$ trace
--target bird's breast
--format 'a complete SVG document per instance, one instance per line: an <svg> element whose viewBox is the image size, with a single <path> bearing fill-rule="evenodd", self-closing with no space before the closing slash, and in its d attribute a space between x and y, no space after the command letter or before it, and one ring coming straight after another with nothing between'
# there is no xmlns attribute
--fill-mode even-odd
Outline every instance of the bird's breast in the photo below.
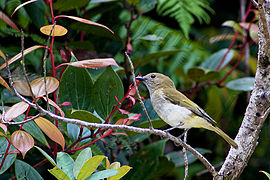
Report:
<svg viewBox="0 0 270 180"><path fill-rule="evenodd" d="M169 102L165 100L161 99L159 99L159 103L154 103L152 102L154 109L160 117L163 120L168 124L171 126L176 126L180 124L180 123L184 123L185 125L185 121L190 119L192 116L192 112L186 108L179 105L176 105ZM180 127L178 128L189 128L184 125Z"/></svg>

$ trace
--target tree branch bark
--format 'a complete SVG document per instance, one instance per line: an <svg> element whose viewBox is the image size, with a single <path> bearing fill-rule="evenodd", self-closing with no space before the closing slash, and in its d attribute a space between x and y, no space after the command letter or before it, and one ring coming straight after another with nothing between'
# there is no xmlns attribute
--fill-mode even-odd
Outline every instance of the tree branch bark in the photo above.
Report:
<svg viewBox="0 0 270 180"><path fill-rule="evenodd" d="M245 115L240 128L236 137L235 142L239 145L238 149L231 148L222 167L218 173L218 176L213 179L225 179L230 176L230 179L238 179L241 174L246 166L258 143L259 134L263 125L265 120L269 114L270 100L269 102L270 79L269 77L270 73L270 60L268 55L270 51L269 50L269 44L266 43L269 42L269 33L267 21L268 23L270 19L269 11L270 13L270 0L258 0L259 18L259 30L258 34L259 40L259 44L258 61L254 87L249 103L246 109Z"/></svg>

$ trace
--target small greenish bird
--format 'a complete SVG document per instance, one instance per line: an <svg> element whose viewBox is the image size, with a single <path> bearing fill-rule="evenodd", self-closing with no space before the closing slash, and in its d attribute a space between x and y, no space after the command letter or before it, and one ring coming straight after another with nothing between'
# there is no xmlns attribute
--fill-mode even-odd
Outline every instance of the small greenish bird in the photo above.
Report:
<svg viewBox="0 0 270 180"><path fill-rule="evenodd" d="M219 128L216 126L216 122L202 109L196 104L190 100L184 95L178 91L177 91L173 82L170 78L162 74L158 73L150 73L142 77L138 77L135 79L142 81L147 87L149 91L152 104L154 109L160 117L164 121L171 126L175 128L181 128L185 129L196 128L204 128L215 132L219 135L232 146L237 150L238 146L234 140L233 140Z"/></svg>

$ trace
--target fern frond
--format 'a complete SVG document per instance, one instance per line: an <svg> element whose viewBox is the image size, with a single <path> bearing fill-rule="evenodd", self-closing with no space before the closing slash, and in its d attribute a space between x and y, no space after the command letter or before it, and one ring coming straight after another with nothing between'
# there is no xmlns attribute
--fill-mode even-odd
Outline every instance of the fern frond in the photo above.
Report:
<svg viewBox="0 0 270 180"><path fill-rule="evenodd" d="M213 11L210 6L208 2L205 0L158 0L157 12L161 15L164 16L168 16L173 18L176 19L183 32L186 37L188 37L189 32L191 24L194 23L194 17L196 17L200 23L206 22L207 23L211 22L210 21L210 17L207 12L213 13Z"/></svg>

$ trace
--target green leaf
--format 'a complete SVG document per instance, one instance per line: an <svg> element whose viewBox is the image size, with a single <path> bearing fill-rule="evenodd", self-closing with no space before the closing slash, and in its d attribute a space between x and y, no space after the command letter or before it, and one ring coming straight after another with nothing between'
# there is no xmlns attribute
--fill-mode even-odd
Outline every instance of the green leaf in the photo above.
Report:
<svg viewBox="0 0 270 180"><path fill-rule="evenodd" d="M270 179L270 174L268 172L260 170L259 172L265 173L264 174L268 177L266 178Z"/></svg>
<svg viewBox="0 0 270 180"><path fill-rule="evenodd" d="M73 173L74 173L75 178L77 178L80 171L84 164L88 159L92 158L92 153L91 148L87 147L89 148L86 148L80 152L80 153L76 159L74 165Z"/></svg>
<svg viewBox="0 0 270 180"><path fill-rule="evenodd" d="M62 103L66 101L71 103L71 105L67 106L63 106L63 109L70 109L72 108L80 110L86 110L92 112L93 110L92 104L90 98L91 100L91 95L93 84L92 80L89 74L86 69L69 66L64 72L62 76L59 88L59 97L60 103ZM76 57L72 54L72 60L70 61L77 61Z"/></svg>
<svg viewBox="0 0 270 180"><path fill-rule="evenodd" d="M93 174L87 178L85 179L88 180L97 180L104 179L115 175L119 172L117 170L113 169L107 169L109 170L104 170L97 172Z"/></svg>
<svg viewBox="0 0 270 180"><path fill-rule="evenodd" d="M142 12L145 13L150 11L156 6L157 2L157 0L140 0L138 5L138 9Z"/></svg>
<svg viewBox="0 0 270 180"><path fill-rule="evenodd" d="M56 163L47 153L37 146L33 146L36 148L46 157L53 166L56 166Z"/></svg>
<svg viewBox="0 0 270 180"><path fill-rule="evenodd" d="M132 173L127 174L125 177L127 179L132 180L145 179L149 179L152 175L157 169L159 162L159 157L163 155L165 144L167 140L161 140L157 142L155 142L144 147L139 151L134 154L130 159L130 166L133 167Z"/></svg>
<svg viewBox="0 0 270 180"><path fill-rule="evenodd" d="M73 110L68 110L67 112L67 116L70 118L77 119L88 122L93 123L101 123L102 121L96 116L92 113L88 111L83 110L79 110L71 109Z"/></svg>
<svg viewBox="0 0 270 180"><path fill-rule="evenodd" d="M70 0L58 0L54 3L54 7L56 10L63 11L67 11L79 8L84 6L88 4L89 2L89 0L82 0L78 1Z"/></svg>
<svg viewBox="0 0 270 180"><path fill-rule="evenodd" d="M200 82L214 79L214 78L218 77L219 73L217 71L211 70L206 69L198 67L193 67L195 68L190 68L187 73L188 77L197 82Z"/></svg>
<svg viewBox="0 0 270 180"><path fill-rule="evenodd" d="M105 157L104 155L98 155L96 156L95 156L89 159L85 162L78 175L78 178L76 179L84 179L91 175L97 168L101 162Z"/></svg>
<svg viewBox="0 0 270 180"><path fill-rule="evenodd" d="M176 166L184 166L185 164L183 155L182 151L173 151L175 152L171 152L166 155L166 157L174 162ZM193 154L188 151L186 151L189 164L190 164L196 161L197 159L197 157L193 155ZM203 155L207 153L211 153L211 151L206 149L200 148L195 148L199 153Z"/></svg>
<svg viewBox="0 0 270 180"><path fill-rule="evenodd" d="M210 56L204 60L200 66L201 67L206 69L215 70L218 66L223 57L226 53L228 49L221 49ZM235 52L234 50L230 50L219 69L221 69L227 65L233 58L235 54Z"/></svg>
<svg viewBox="0 0 270 180"><path fill-rule="evenodd" d="M33 167L26 163L20 160L16 160L15 163L15 173L17 180L22 180L26 179L33 180L43 180L43 179L40 175Z"/></svg>
<svg viewBox="0 0 270 180"><path fill-rule="evenodd" d="M29 133L32 136L37 140L48 147L49 147L48 143L44 134L37 125L34 121L29 121L31 122L25 123L22 127L22 129ZM15 122L19 122L24 121L24 119L25 115L21 115L14 119Z"/></svg>
<svg viewBox="0 0 270 180"><path fill-rule="evenodd" d="M159 179L157 178L165 176L169 174L170 174L171 171L175 169L175 165L172 161L168 160L169 159L165 156L160 156L159 158L159 162L158 167L157 167L155 172L153 174L150 179Z"/></svg>
<svg viewBox="0 0 270 180"><path fill-rule="evenodd" d="M70 180L73 180L74 178L73 174L74 160L66 153L62 152L58 152L57 155L57 164L56 166L60 169L68 176Z"/></svg>
<svg viewBox="0 0 270 180"><path fill-rule="evenodd" d="M93 87L92 95L92 99L93 105L96 111L101 118L106 119L111 112L113 108L113 106L117 104L115 97L120 101L123 97L124 95L124 91L122 82L119 77L114 71L111 67L107 67L106 69L100 76L96 81Z"/></svg>
<svg viewBox="0 0 270 180"><path fill-rule="evenodd" d="M55 176L58 180L70 180L70 179L64 172L64 171L57 167L53 167L55 168L48 170L51 174Z"/></svg>
<svg viewBox="0 0 270 180"><path fill-rule="evenodd" d="M0 170L0 175L4 173L13 163L15 160L17 156L17 154L15 153L13 154L9 154L7 155L2 167ZM0 164L2 163L4 156L5 153L8 146L8 141L4 138L6 137L0 136L0 155L1 153L0 160ZM15 149L11 144L11 146L9 150L10 153L12 150L16 150Z"/></svg>
<svg viewBox="0 0 270 180"><path fill-rule="evenodd" d="M241 78L234 80L231 81L226 84L226 87L233 90L242 91L252 91L254 86L255 80L255 78L251 77L244 77L246 78Z"/></svg>

